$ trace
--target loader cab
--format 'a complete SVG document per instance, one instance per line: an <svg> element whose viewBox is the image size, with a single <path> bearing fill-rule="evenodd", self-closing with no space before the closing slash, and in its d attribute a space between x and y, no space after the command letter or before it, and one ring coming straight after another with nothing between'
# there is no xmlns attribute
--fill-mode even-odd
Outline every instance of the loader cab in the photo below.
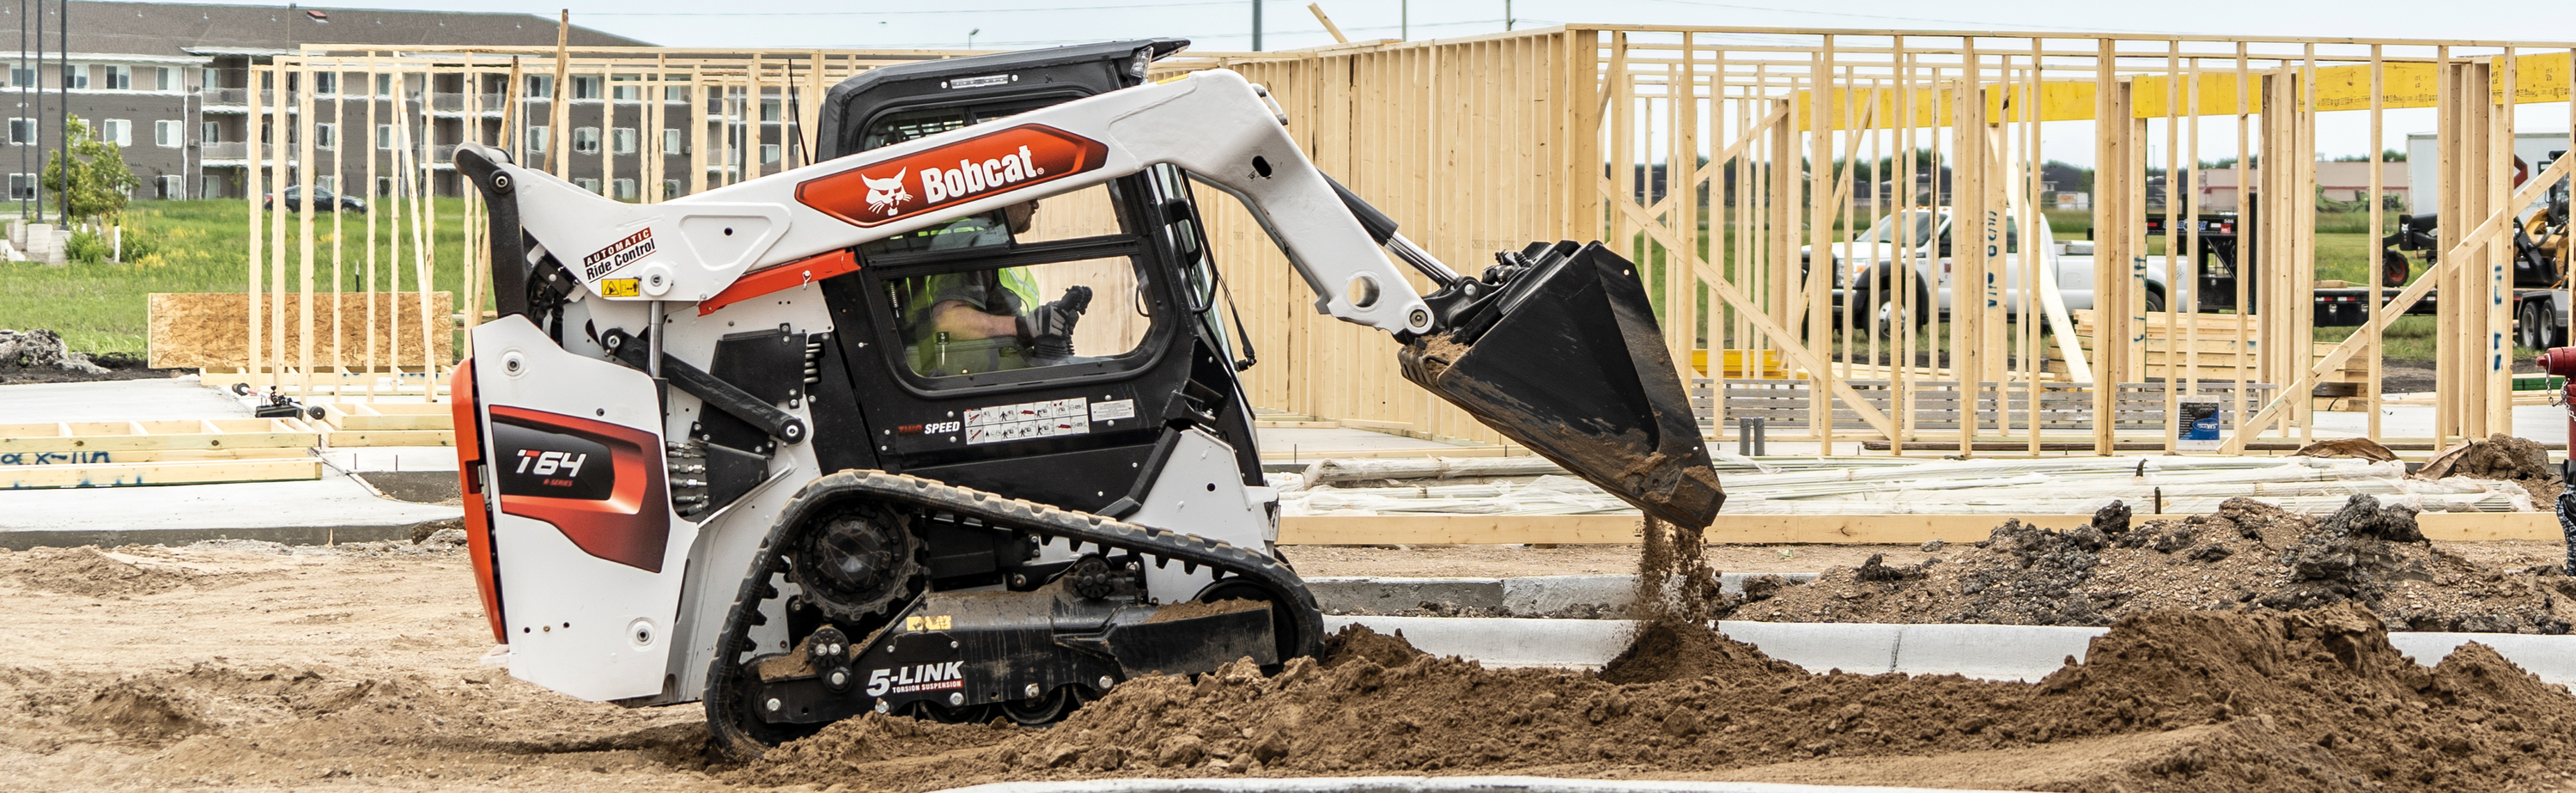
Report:
<svg viewBox="0 0 2576 793"><path fill-rule="evenodd" d="M1214 467L1248 487L1261 484L1247 403L1237 393L1231 342L1215 320L1215 274L1187 175L1175 167L1156 168L862 245L852 251L859 269L822 283L835 321L840 389L817 388L815 410L845 413L864 433L816 432L816 451L825 469L881 468L1114 518L1133 513L1191 431L1222 438L1236 458ZM1162 38L908 64L877 69L852 78L829 92L818 132L823 157L843 156L981 124L1000 132L1017 113L1140 84L1149 61L1178 50L1187 42ZM1084 301L1066 346L1029 345L1024 323L1044 310Z"/></svg>

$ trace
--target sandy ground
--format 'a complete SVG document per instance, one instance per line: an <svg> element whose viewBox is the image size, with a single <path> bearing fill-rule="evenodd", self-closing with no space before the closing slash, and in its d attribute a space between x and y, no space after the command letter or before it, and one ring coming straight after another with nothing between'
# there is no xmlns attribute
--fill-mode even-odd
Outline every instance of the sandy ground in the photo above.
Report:
<svg viewBox="0 0 2576 793"><path fill-rule="evenodd" d="M421 552L391 546L335 551L243 545L231 548L38 549L0 554L0 733L0 791L113 790L656 790L771 789L821 791L823 786L730 786L704 763L702 712L693 706L637 710L573 700L523 683L478 662L492 644L462 557L453 552ZM1407 550L1308 548L1291 551L1307 575L1491 575L1633 571L1630 548L1569 546L1551 549L1453 548ZM1898 549L1802 546L1726 548L1716 555L1730 569L1812 570ZM1926 781L1950 781L1944 773L1881 762L1864 769L1802 763L1725 772L1729 778L1890 783L1919 772ZM2563 551L2531 542L2529 549L2453 543L2454 551L2490 557L2558 558ZM1604 775L1662 776L1642 766Z"/></svg>

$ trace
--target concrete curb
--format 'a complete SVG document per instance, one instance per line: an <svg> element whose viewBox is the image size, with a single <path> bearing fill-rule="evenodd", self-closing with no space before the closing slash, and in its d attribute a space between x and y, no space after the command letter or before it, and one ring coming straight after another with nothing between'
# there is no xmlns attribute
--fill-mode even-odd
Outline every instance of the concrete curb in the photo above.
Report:
<svg viewBox="0 0 2576 793"><path fill-rule="evenodd" d="M1501 578L1316 577L1305 580L1327 614L1373 614L1419 616L1485 616L1593 619L1623 615L1632 601L1637 578L1632 575L1572 575ZM1729 573L1720 575L1723 590L1740 594L1745 581L1761 575L1778 575L1799 582L1814 580L1816 573L1757 574Z"/></svg>
<svg viewBox="0 0 2576 793"><path fill-rule="evenodd" d="M2086 655L2092 639L2107 632L2108 628L1952 624L1782 623L1721 621L1719 631L1811 672L1950 674L1985 680L2035 681ZM1356 623L1388 635L1399 632L1418 649L1440 656L1454 655L1499 667L1529 666L1591 668L1605 664L1626 648L1637 622L1626 620L1573 620L1372 616L1327 616L1328 632ZM2424 666L2433 666L2462 644L2479 641L2549 684L2576 685L2576 635L2399 632L2389 634L2392 646Z"/></svg>
<svg viewBox="0 0 2576 793"><path fill-rule="evenodd" d="M354 478L327 467L322 479L302 481L108 488L82 488L0 491L0 546L20 551L31 547L116 546L131 544L175 545L215 539L259 540L294 545L410 539L418 526L462 519L462 507L418 504L383 498Z"/></svg>
<svg viewBox="0 0 2576 793"><path fill-rule="evenodd" d="M1904 793L1935 790L1928 788L1865 786L1832 786L1772 783L1572 779L1520 776L1439 777L1380 776L1350 777L1092 780L1068 782L1009 782L952 789L946 793L1626 793L1633 791L1674 791L1678 793ZM1995 793L1942 788L1943 793Z"/></svg>

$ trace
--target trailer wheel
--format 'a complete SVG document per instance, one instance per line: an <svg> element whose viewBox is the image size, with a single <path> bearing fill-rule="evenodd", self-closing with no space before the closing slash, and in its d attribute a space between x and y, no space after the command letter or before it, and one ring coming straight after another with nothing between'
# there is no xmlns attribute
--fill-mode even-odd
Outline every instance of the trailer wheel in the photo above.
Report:
<svg viewBox="0 0 2576 793"><path fill-rule="evenodd" d="M2549 349L2555 335L2547 318L2550 313L2535 301L2526 301L2521 303L2516 320L2516 341L2523 347L2539 350Z"/></svg>
<svg viewBox="0 0 2576 793"><path fill-rule="evenodd" d="M2383 250L2381 278L2383 287L2404 287L2411 273L2411 265L2403 254L2390 250Z"/></svg>

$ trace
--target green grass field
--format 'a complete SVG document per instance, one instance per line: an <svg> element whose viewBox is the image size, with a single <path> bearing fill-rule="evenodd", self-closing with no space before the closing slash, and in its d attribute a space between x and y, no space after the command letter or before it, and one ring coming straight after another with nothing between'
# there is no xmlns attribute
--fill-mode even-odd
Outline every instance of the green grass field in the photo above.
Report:
<svg viewBox="0 0 2576 793"><path fill-rule="evenodd" d="M49 328L61 333L72 348L83 352L143 354L146 347L146 295L158 292L243 292L251 282L247 267L248 209L243 200L137 201L130 208L124 220L129 262L56 266L33 263L0 263L0 328ZM364 291L367 253L366 215L350 213L340 217L341 231L331 232L332 214L315 215L315 290L331 292L336 252L343 291ZM462 281L462 201L458 199L437 199L432 286L439 291L455 291ZM377 206L377 290L390 290L394 224L399 220L408 230L409 216L397 217ZM290 286L300 278L300 218L288 213L285 270ZM416 290L408 263L413 246L407 232L402 242L404 290ZM264 253L264 267L275 261ZM264 211L263 228L271 221Z"/></svg>

